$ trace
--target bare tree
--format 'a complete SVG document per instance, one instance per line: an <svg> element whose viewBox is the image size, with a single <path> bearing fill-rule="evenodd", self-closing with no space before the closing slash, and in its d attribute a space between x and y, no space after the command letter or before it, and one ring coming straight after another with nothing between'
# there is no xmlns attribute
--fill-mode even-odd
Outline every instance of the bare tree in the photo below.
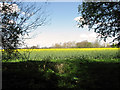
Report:
<svg viewBox="0 0 120 90"><path fill-rule="evenodd" d="M2 49L3 47L6 52L7 52L7 56L11 56L11 54L15 51L16 51L15 49L19 48L17 47L23 44L24 42L24 37L25 35L29 35L29 33L37 28L37 27L42 26L46 24L48 15L46 14L46 10L45 5L46 7L47 3L33 2L17 2L13 1L9 2L8 1L4 1L0 3L0 17L1 15L0 26L1 24L0 31L1 33L0 34L2 38Z"/></svg>

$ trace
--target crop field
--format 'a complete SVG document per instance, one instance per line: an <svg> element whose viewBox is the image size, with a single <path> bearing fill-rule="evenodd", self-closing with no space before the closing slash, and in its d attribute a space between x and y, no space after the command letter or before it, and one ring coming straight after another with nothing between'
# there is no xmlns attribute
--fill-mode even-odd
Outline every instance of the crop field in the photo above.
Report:
<svg viewBox="0 0 120 90"><path fill-rule="evenodd" d="M119 49L117 48L63 48L61 49L20 49L18 50L25 59L24 60L20 59L22 60L19 59L15 60L10 60L10 62L27 61L25 60L29 61L27 60L39 61L50 60L54 61L61 60L66 60L81 59L89 59L91 61L98 61L103 62L101 61L107 62L105 61L110 62L114 62L112 61L118 62L119 60L118 55L119 57Z"/></svg>
<svg viewBox="0 0 120 90"><path fill-rule="evenodd" d="M119 74L120 70L120 58L119 49L117 48L65 48L67 49L64 48L60 49L18 49L18 50L22 56L22 58L5 61L4 59L2 64L3 82L3 89L18 88L30 88L34 89L47 88L72 88L77 89L75 88L80 88L80 90L95 89L105 89L112 88L116 89L120 88Z"/></svg>

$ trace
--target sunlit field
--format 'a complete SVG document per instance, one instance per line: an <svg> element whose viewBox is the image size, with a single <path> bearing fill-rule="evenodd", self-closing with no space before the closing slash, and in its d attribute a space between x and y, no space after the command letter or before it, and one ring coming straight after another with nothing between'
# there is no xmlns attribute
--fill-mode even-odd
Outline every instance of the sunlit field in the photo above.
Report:
<svg viewBox="0 0 120 90"><path fill-rule="evenodd" d="M118 58L119 53L119 49L117 48L61 48L59 49L18 49L18 50L21 54L24 58L25 56L24 61L21 57L21 59L14 60L10 60L10 62L28 61L29 60L39 61L50 60L54 61L61 60L66 60L81 59L89 59L91 61L108 61L106 62L117 61L115 62L119 61Z"/></svg>

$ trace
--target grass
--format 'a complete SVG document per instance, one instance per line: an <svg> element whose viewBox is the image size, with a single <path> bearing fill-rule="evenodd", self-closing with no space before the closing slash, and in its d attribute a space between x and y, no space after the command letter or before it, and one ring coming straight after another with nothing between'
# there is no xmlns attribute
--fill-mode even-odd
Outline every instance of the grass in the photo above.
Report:
<svg viewBox="0 0 120 90"><path fill-rule="evenodd" d="M120 88L119 74L120 70L120 63L119 52L118 48L104 48L100 49L94 48L91 49L89 48L85 49L30 49L32 50L24 49L20 50L21 54L28 56L30 57L25 60L21 59L23 58L17 60L3 61L3 87L4 89L17 88L30 88L34 89L45 88L75 88L73 89L79 88L80 90L93 89L112 89L112 88L116 89Z"/></svg>

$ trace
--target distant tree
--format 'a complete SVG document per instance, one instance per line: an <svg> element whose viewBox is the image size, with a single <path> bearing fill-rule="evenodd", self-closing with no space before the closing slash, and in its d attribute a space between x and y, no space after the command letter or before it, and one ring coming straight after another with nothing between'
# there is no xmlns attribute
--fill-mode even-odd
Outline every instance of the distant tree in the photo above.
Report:
<svg viewBox="0 0 120 90"><path fill-rule="evenodd" d="M71 48L75 47L75 41L71 41L63 43L62 47L65 48Z"/></svg>
<svg viewBox="0 0 120 90"><path fill-rule="evenodd" d="M106 48L111 48L111 45L108 43L107 42Z"/></svg>
<svg viewBox="0 0 120 90"><path fill-rule="evenodd" d="M67 41L69 42L59 43L54 43L56 44L51 47L55 48L72 48L76 47L76 45L75 41Z"/></svg>
<svg viewBox="0 0 120 90"><path fill-rule="evenodd" d="M1 27L0 27L2 31L0 34L2 37L2 48L4 48L4 52L6 52L5 54L10 58L12 53L17 50L14 49L17 49L20 44L21 46L24 42L24 36L29 34L29 32L33 31L31 30L35 30L38 26L41 26L45 24L46 23L47 15L46 15L44 10L42 8L44 7L39 5L39 7L34 3L20 2L16 2L11 0L11 2L10 2L6 0L4 0L4 1L0 3L0 17L1 15L0 20L1 18L0 23Z"/></svg>
<svg viewBox="0 0 120 90"><path fill-rule="evenodd" d="M97 40L94 41L96 42L89 42L86 40L84 41L78 42L72 41L61 43L54 43L56 44L51 47L52 48L100 48L105 46L100 45L99 41Z"/></svg>
<svg viewBox="0 0 120 90"><path fill-rule="evenodd" d="M93 42L93 47L96 48L100 48L101 46L99 42L97 41L99 40L95 40L94 44Z"/></svg>
<svg viewBox="0 0 120 90"><path fill-rule="evenodd" d="M86 40L81 42L76 43L76 47L81 48L92 48L93 47L92 44L93 43L91 43Z"/></svg>
<svg viewBox="0 0 120 90"><path fill-rule="evenodd" d="M89 30L94 29L95 32L100 34L99 35L99 36L102 40L103 38L105 42L106 40L106 38L110 37L114 37L113 42L116 40L118 41L118 47L120 47L120 1L118 2L82 2L82 3L80 6L79 4L78 11L80 13L81 17L79 20L78 26L83 28L83 27L87 25L89 29Z"/></svg>
<svg viewBox="0 0 120 90"><path fill-rule="evenodd" d="M111 46L111 47L116 48L117 46L116 42L115 44L114 42Z"/></svg>
<svg viewBox="0 0 120 90"><path fill-rule="evenodd" d="M39 46L37 45L38 46L33 46L29 48L31 49L39 49Z"/></svg>
<svg viewBox="0 0 120 90"><path fill-rule="evenodd" d="M61 48L62 47L61 44L57 43L54 43L56 44L52 47L55 48Z"/></svg>

